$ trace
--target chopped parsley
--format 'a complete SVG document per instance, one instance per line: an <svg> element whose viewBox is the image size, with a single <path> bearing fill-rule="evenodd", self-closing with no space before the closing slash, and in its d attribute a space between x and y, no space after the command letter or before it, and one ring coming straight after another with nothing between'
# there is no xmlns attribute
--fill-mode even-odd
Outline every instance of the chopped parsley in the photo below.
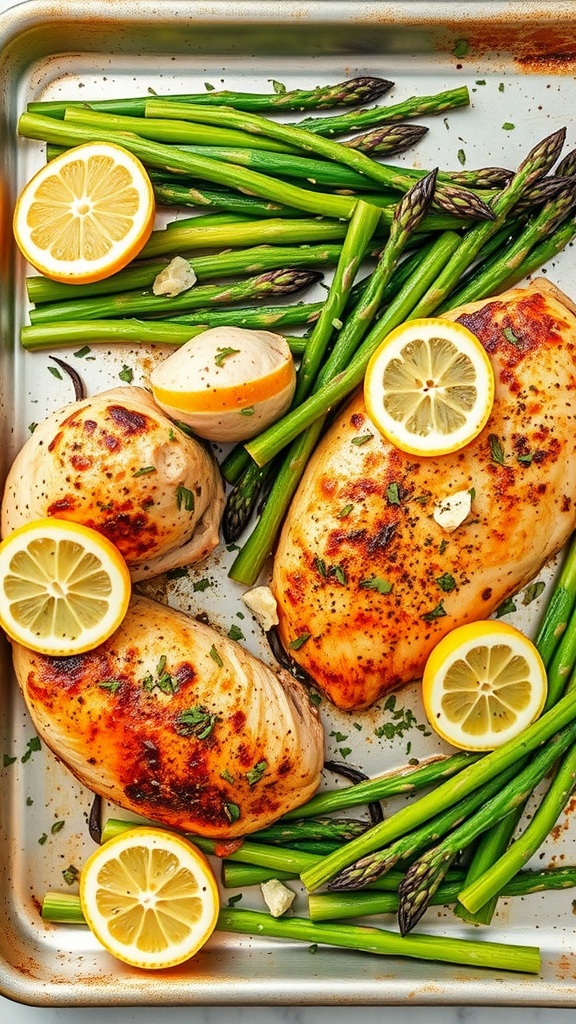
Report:
<svg viewBox="0 0 576 1024"><path fill-rule="evenodd" d="M203 707L199 706L195 706L181 712L176 721L177 730L181 735L190 736L194 736L201 740L207 739L212 733L216 723L219 720L217 715L208 711Z"/></svg>
<svg viewBox="0 0 576 1024"><path fill-rule="evenodd" d="M446 592L451 592L456 586L456 581L453 575L445 571L440 577L436 578L436 582L442 591Z"/></svg>
<svg viewBox="0 0 576 1024"><path fill-rule="evenodd" d="M387 488L386 493L386 498L389 504L399 505L401 500L400 495L400 485L396 482L391 482Z"/></svg>
<svg viewBox="0 0 576 1024"><path fill-rule="evenodd" d="M234 803L224 803L224 811L228 820L232 823L238 821L241 815L240 809L238 805Z"/></svg>
<svg viewBox="0 0 576 1024"><path fill-rule="evenodd" d="M488 438L492 460L500 465L505 465L505 457L503 445L499 437L495 434L490 434Z"/></svg>
<svg viewBox="0 0 576 1024"><path fill-rule="evenodd" d="M516 605L514 600L510 597L500 604L495 611L496 618L499 618L505 615L510 614L516 611Z"/></svg>
<svg viewBox="0 0 576 1024"><path fill-rule="evenodd" d="M370 433L368 433L363 435L359 435L351 439L351 444L357 446L361 446L365 444L374 436Z"/></svg>
<svg viewBox="0 0 576 1024"><path fill-rule="evenodd" d="M118 375L121 380L127 383L131 383L133 380L133 370L129 366L125 364L122 368Z"/></svg>
<svg viewBox="0 0 576 1024"><path fill-rule="evenodd" d="M120 688L121 684L120 680L111 678L100 681L98 684L99 687L110 692L110 693L114 693Z"/></svg>
<svg viewBox="0 0 576 1024"><path fill-rule="evenodd" d="M245 639L244 635L240 627L235 624L232 624L229 629L227 635L230 639L236 641L240 641Z"/></svg>
<svg viewBox="0 0 576 1024"><path fill-rule="evenodd" d="M162 655L156 668L156 676L150 673L145 676L142 683L144 691L151 692L156 688L166 694L174 694L178 688L178 683L177 679L168 673L165 668L167 659L165 655Z"/></svg>
<svg viewBox="0 0 576 1024"><path fill-rule="evenodd" d="M267 762L263 760L259 762L250 770L246 774L246 779L251 787L255 785L262 777L265 773L268 767Z"/></svg>
<svg viewBox="0 0 576 1024"><path fill-rule="evenodd" d="M181 485L177 487L176 492L177 507L179 512L183 507L185 511L193 512L195 507L194 496L193 492L189 489Z"/></svg>
<svg viewBox="0 0 576 1024"><path fill-rule="evenodd" d="M537 581L527 586L523 594L522 603L525 607L538 598L545 588L545 584L544 581Z"/></svg>
<svg viewBox="0 0 576 1024"><path fill-rule="evenodd" d="M445 616L447 614L444 608L443 599L442 599L435 608L421 616L424 621L429 622L433 621L438 618Z"/></svg>
<svg viewBox="0 0 576 1024"><path fill-rule="evenodd" d="M363 589L374 590L381 594L389 594L393 589L393 584L382 578L374 575L359 582L359 587Z"/></svg>
<svg viewBox="0 0 576 1024"><path fill-rule="evenodd" d="M225 360L234 354L238 354L240 350L232 348L233 347L225 346L227 347L217 348L216 353L217 353L214 358L215 365L218 367L222 367Z"/></svg>
<svg viewBox="0 0 576 1024"><path fill-rule="evenodd" d="M134 477L138 477L149 474L157 472L157 470L155 466L150 465L133 471L132 476Z"/></svg>
<svg viewBox="0 0 576 1024"><path fill-rule="evenodd" d="M311 633L302 633L288 644L290 650L298 650L311 638Z"/></svg>
<svg viewBox="0 0 576 1024"><path fill-rule="evenodd" d="M219 667L223 667L223 662L222 658L217 649L213 644L209 652L210 656L215 662Z"/></svg>

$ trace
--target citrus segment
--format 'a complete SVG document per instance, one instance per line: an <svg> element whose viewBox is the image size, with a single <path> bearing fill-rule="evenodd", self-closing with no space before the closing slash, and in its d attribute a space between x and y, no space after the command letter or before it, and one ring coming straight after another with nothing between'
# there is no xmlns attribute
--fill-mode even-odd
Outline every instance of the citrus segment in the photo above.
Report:
<svg viewBox="0 0 576 1024"><path fill-rule="evenodd" d="M131 594L130 574L122 555L111 542L96 531L82 525L53 518L47 518L28 523L8 535L0 545L0 625L10 637L29 649L56 656L65 656L84 652L97 646L110 636L120 624L125 614Z"/></svg>
<svg viewBox="0 0 576 1024"><path fill-rule="evenodd" d="M136 256L151 235L155 214L155 202L151 182L143 166L137 158L116 144L93 142L66 151L42 168L24 188L17 202L14 217L14 233L17 244L30 263L49 278L70 283L87 283L103 279L121 269Z"/></svg>
<svg viewBox="0 0 576 1024"><path fill-rule="evenodd" d="M184 838L159 829L138 826L115 837L96 850L85 863L80 880L80 897L84 916L92 932L107 950L122 961L141 968L158 969L176 965L193 956L209 938L216 924L219 907L218 888L210 866L201 852Z"/></svg>
<svg viewBox="0 0 576 1024"><path fill-rule="evenodd" d="M395 446L408 453L425 456L445 454L459 449L470 442L483 428L490 414L494 398L494 377L491 363L480 341L464 325L439 318L412 320L399 326L387 336L371 358L365 375L364 394L368 412L378 430Z"/></svg>
<svg viewBox="0 0 576 1024"><path fill-rule="evenodd" d="M546 671L537 649L525 635L510 625L492 620L484 620L458 627L446 635L433 650L426 663L422 683L423 703L428 720L437 733L454 746L465 749L483 751L493 749L515 736L533 722L543 709L547 691Z"/></svg>

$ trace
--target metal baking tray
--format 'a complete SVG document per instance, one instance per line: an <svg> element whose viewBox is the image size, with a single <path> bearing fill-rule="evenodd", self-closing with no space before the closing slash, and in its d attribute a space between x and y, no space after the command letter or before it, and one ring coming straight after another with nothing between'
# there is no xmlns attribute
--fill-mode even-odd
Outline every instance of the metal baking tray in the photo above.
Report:
<svg viewBox="0 0 576 1024"><path fill-rule="evenodd" d="M400 159L423 167L457 168L464 151L468 167L497 163L514 167L538 139L567 124L567 150L576 143L576 5L570 2L332 2L160 0L54 3L30 0L0 14L0 366L1 468L4 472L35 422L72 398L69 382L50 373L49 354L23 354L17 335L28 314L23 282L27 269L15 251L9 223L15 196L43 159L42 145L16 138L17 117L29 100L96 97L201 90L205 85L265 90L271 78L291 86L320 84L358 74L384 75L396 82L391 101L467 83L472 95L472 107L425 121L431 129L424 143ZM157 974L130 970L104 953L84 927L43 925L39 905L47 888L65 888L61 871L80 864L92 847L86 824L92 798L36 739L11 673L8 649L3 646L0 682L0 959L1 992L8 998L35 1005L430 1004L576 1006L576 944L573 893L566 891L501 903L493 924L481 934L488 939L531 942L542 947L542 975L532 977L375 956L255 938L215 935L201 953L185 966ZM441 749L426 729L416 686L397 693L395 712L383 701L362 715L337 714L323 706L328 754L376 775L413 757L425 758ZM241 614L246 646L267 660L271 654L226 574L231 554L222 548L207 562L191 571L188 582L157 582L153 595L208 619L226 632ZM150 370L163 353L151 349L93 346L90 357L76 363L90 394L116 384L123 366L132 367L134 383L146 384ZM567 812L536 860L538 866L571 864L575 859L576 826ZM430 934L466 935L466 928L446 909L432 908L419 927ZM546 269L549 277L575 298L575 258L569 248ZM528 606L519 599L510 620L532 633L548 591ZM410 710L413 724L393 741L385 739L385 724L401 715ZM259 892L245 892L242 905L263 908ZM548 589L558 566L554 562L539 575ZM193 582L207 578L209 587L194 591ZM304 893L298 894L296 909L305 909Z"/></svg>

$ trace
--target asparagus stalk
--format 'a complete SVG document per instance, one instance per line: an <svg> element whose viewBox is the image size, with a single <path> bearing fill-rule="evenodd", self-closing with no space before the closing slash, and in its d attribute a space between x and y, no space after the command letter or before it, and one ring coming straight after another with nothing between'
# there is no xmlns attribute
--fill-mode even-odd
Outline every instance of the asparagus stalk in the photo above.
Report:
<svg viewBox="0 0 576 1024"><path fill-rule="evenodd" d="M235 560L229 572L230 578L250 586L255 582L273 548L279 528L323 427L324 415L309 426L303 434L294 441L288 451L268 496L265 508L255 528ZM335 343L339 361L348 358L376 313L377 301L397 264L410 236L424 217L431 195L434 176L428 177L414 185L397 205L388 240L385 246L372 282L364 294L365 298L352 312L345 337ZM260 464L250 448L245 446L255 461ZM323 391L320 378L317 394Z"/></svg>
<svg viewBox="0 0 576 1024"><path fill-rule="evenodd" d="M274 918L262 912L221 909L218 919L217 930L242 934L265 935L282 939L296 939L313 944L322 943L381 955L402 956L504 970L538 973L540 966L540 956L537 947L483 942L429 936L425 935L400 937L396 933L373 928L333 924L319 924L303 918ZM73 895L49 892L43 899L42 914L44 920L62 923L85 923L79 897Z"/></svg>
<svg viewBox="0 0 576 1024"><path fill-rule="evenodd" d="M103 319L126 316L144 316L173 315L183 311L202 309L215 304L228 305L285 295L294 294L318 282L322 277L320 272L289 268L275 270L226 285L199 285L173 296L157 296L152 293L138 290L107 296L50 303L30 311L30 320L34 326L65 320L69 318L77 320Z"/></svg>
<svg viewBox="0 0 576 1024"><path fill-rule="evenodd" d="M479 808L488 803L516 773L516 765L512 765L500 774L430 819L417 829L399 837L390 844L356 861L335 876L329 884L330 890L343 891L369 887L380 877L401 861L413 859L416 854L428 849L433 842L437 842L439 838L457 827Z"/></svg>
<svg viewBox="0 0 576 1024"><path fill-rule="evenodd" d="M306 817L288 821L284 820L254 833L251 837L254 841L277 844L289 844L296 841L309 840L329 840L343 843L364 833L369 823L352 818Z"/></svg>
<svg viewBox="0 0 576 1024"><path fill-rule="evenodd" d="M277 217L286 219L302 218L302 212L280 203L234 192L230 190L209 188L195 181L192 186L191 180L168 181L165 173L149 171L149 175L152 182L156 201L159 205L198 208L211 207L216 210L237 213L245 218L264 218Z"/></svg>
<svg viewBox="0 0 576 1024"><path fill-rule="evenodd" d="M251 248L192 257L189 261L200 283L242 274L255 275L285 267L298 268L328 267L338 262L342 247L339 243L322 245L278 246L255 246ZM138 289L146 289L151 287L157 275L167 266L168 259L151 262L135 262L105 280L84 285L75 285L57 282L39 275L26 278L28 300L38 305L43 303L113 294Z"/></svg>
<svg viewBox="0 0 576 1024"><path fill-rule="evenodd" d="M258 93L223 90L208 90L204 92L167 95L157 97L169 102L184 102L209 105L225 105L236 109L258 111L299 111L352 106L372 102L389 91L395 83L382 78L371 76L359 76L333 85L319 86L312 89L296 89L288 90L278 85L273 93ZM44 101L30 102L27 106L28 112L61 118L69 107L83 108L87 106L92 110L142 117L150 95L137 97L83 101Z"/></svg>
<svg viewBox="0 0 576 1024"><path fill-rule="evenodd" d="M311 894L308 899L309 916L314 921L338 920L378 914L396 914L399 908L400 898L396 892L351 892ZM536 871L528 870L519 873L502 887L501 896L507 898L527 895L538 892L570 888L576 886L576 868L553 868ZM462 874L450 873L432 896L429 905L434 906L447 906L455 903L462 888Z"/></svg>
<svg viewBox="0 0 576 1024"><path fill-rule="evenodd" d="M438 278L412 311L411 318L425 317L438 310L453 289L463 272L469 267L479 254L484 244L502 225L505 218L525 192L552 167L560 152L564 142L566 133L565 129L560 129L544 139L533 148L521 163L514 176L493 202L493 211L496 216L495 221L478 224L466 232L459 247L446 264Z"/></svg>
<svg viewBox="0 0 576 1024"><path fill-rule="evenodd" d="M576 707L572 694L567 694L553 707L519 735L464 769L458 774L369 830L361 837L348 843L338 854L329 855L322 863L303 873L302 880L308 889L312 891L326 884L341 870L360 858L414 829L463 797L542 745L576 717Z"/></svg>
<svg viewBox="0 0 576 1024"><path fill-rule="evenodd" d="M254 439L246 446L251 456L258 464L263 465L276 455L320 417L326 416L331 409L349 395L362 381L370 358L388 332L410 317L414 304L437 277L440 270L461 242L456 232L442 235L441 244L436 243L431 251L426 254L414 276L403 287L367 335L344 371L325 383L304 402Z"/></svg>
<svg viewBox="0 0 576 1024"><path fill-rule="evenodd" d="M224 541L228 544L235 542L242 534L257 504L262 491L270 481L274 463L269 463L264 467L259 467L250 460L247 465L235 483L227 497L222 518L222 530Z"/></svg>
<svg viewBox="0 0 576 1024"><path fill-rule="evenodd" d="M401 794L412 793L454 776L464 768L478 760L481 755L464 752L460 752L449 756L437 759L415 766L409 765L382 776L341 789L324 791L311 798L305 805L284 815L280 821L285 822L297 817L300 821L303 817L328 814L392 797Z"/></svg>
<svg viewBox="0 0 576 1024"><path fill-rule="evenodd" d="M537 751L530 762L517 772L517 764L509 765L516 777L507 782L501 772L492 781L503 783L500 790L483 804L480 809L451 832L436 846L425 853L410 866L400 887L399 927L403 935L413 928L425 911L431 895L437 888L455 857L489 827L523 805L535 787L544 777L566 749L572 745L574 752L572 766L576 765L576 724L572 723L563 729L546 744ZM543 841L555 822L556 817L538 844ZM492 879L498 877L494 867L489 872ZM469 909L476 909L463 900L460 895L460 901ZM510 873L510 879L517 872L517 868ZM476 905L482 906L483 900Z"/></svg>
<svg viewBox="0 0 576 1024"><path fill-rule="evenodd" d="M576 782L576 746L573 746L560 766L547 792L529 824L521 835L494 865L460 892L459 900L467 910L474 912L490 901L529 859L545 840L552 830L575 788Z"/></svg>
<svg viewBox="0 0 576 1024"><path fill-rule="evenodd" d="M325 354L328 345L342 314L350 292L361 264L365 257L371 240L379 219L379 214L377 209L359 199L347 233L325 303L312 331L299 368L294 403L298 404L309 394Z"/></svg>
<svg viewBox="0 0 576 1024"><path fill-rule="evenodd" d="M502 970L510 970L538 973L540 960L538 949L534 947L446 938L432 935L411 935L403 937L394 932L347 924L319 924L303 918L275 918L260 912L232 909L222 909L219 915L217 929L238 934L257 935L283 939L294 939L313 944L328 944L381 955L404 956Z"/></svg>
<svg viewBox="0 0 576 1024"><path fill-rule="evenodd" d="M165 104L152 100L146 106L146 116L153 118L169 117L175 114L183 119L197 120L201 123L229 125L257 135L262 135L319 155L352 168L369 180L376 181L379 185L405 192L413 185L415 179L401 169L378 163L360 151L338 143L289 124L281 124L256 115L224 109ZM492 212L478 196L464 189L456 194L456 186L447 189L444 185L438 185L436 192L436 201L451 212L460 216L468 198L469 216L492 219ZM311 210L306 206L299 206L297 201L292 203L297 208ZM253 191L257 194L267 195L255 187ZM269 199L278 197L268 193ZM208 176L208 180L218 180Z"/></svg>
<svg viewBox="0 0 576 1024"><path fill-rule="evenodd" d="M427 134L428 130L426 126L410 124L391 123L379 127L368 132L342 141L342 145L359 150L371 157L396 154L403 152L415 145Z"/></svg>
<svg viewBox="0 0 576 1024"><path fill-rule="evenodd" d="M270 307L223 310L202 310L195 316L191 313L186 322L159 320L118 319L69 321L51 323L38 326L26 325L21 328L20 338L23 348L29 351L39 351L61 346L84 345L93 342L173 345L178 347L210 327L233 325L257 329L278 329L284 323L312 322L319 312L321 303L289 307ZM284 337L294 356L301 356L306 346L306 337Z"/></svg>
<svg viewBox="0 0 576 1024"><path fill-rule="evenodd" d="M535 643L547 668L560 640L566 630L571 613L576 603L576 532L572 537L566 551L560 572L536 635Z"/></svg>
<svg viewBox="0 0 576 1024"><path fill-rule="evenodd" d="M396 104L385 107L375 107L365 110L351 112L347 114L321 118L307 118L297 123L298 127L320 135L337 136L376 127L383 124L407 119L441 114L470 104L470 97L467 87L463 86L444 91L431 96L411 97Z"/></svg>

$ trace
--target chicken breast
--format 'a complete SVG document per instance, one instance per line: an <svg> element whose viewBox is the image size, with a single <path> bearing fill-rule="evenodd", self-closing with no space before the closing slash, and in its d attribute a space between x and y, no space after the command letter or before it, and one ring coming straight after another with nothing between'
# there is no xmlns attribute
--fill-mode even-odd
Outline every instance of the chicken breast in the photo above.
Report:
<svg viewBox="0 0 576 1024"><path fill-rule="evenodd" d="M316 450L293 501L275 555L272 586L278 605L280 639L289 653L338 707L349 710L366 708L387 692L420 677L429 653L442 636L459 624L489 617L499 604L534 578L544 564L563 546L576 524L576 315L571 301L543 280L524 288L516 288L489 300L461 307L450 314L478 336L494 364L497 394L487 426L472 443L454 454L425 458L403 454L380 436L366 412L362 394L357 394L337 417Z"/></svg>
<svg viewBox="0 0 576 1024"><path fill-rule="evenodd" d="M183 613L135 594L121 628L104 644L90 653L64 658L46 657L15 644L12 651L16 676L40 738L84 785L116 804L165 825L213 837L235 837L260 829L311 797L319 784L323 760L323 729L304 688L283 670L273 671L234 642Z"/></svg>
<svg viewBox="0 0 576 1024"><path fill-rule="evenodd" d="M225 501L220 474L212 455L204 445L181 431L155 404L148 392L138 387L120 387L63 407L38 425L17 456L7 476L1 512L2 537L30 520L51 516L77 521L102 532L119 547L126 559L134 581L203 559L217 546L219 525Z"/></svg>

